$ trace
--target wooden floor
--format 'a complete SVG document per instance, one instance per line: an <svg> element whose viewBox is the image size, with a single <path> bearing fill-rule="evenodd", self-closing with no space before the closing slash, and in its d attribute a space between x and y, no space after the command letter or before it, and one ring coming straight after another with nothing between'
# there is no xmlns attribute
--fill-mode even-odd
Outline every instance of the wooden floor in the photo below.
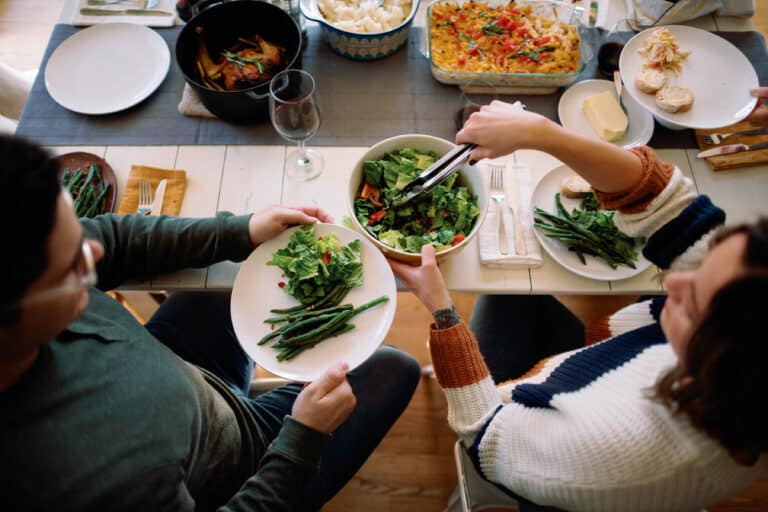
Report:
<svg viewBox="0 0 768 512"><path fill-rule="evenodd" d="M434 380L423 378L409 407L362 469L340 494L324 508L325 512L436 511L442 511L457 481L451 450L456 437L445 424L446 406L442 392ZM22 70L38 68L51 30L59 16L62 0L0 0L0 61ZM386 341L411 353L423 364L429 363L425 343L430 317L411 294L398 295L398 306L394 326ZM768 511L768 477L738 496L710 509L711 512ZM145 293L126 293L127 298L140 315L150 316L156 305ZM760 0L754 24L764 35L768 34L768 2ZM472 295L456 295L455 300L463 316L468 319L474 299Z"/></svg>

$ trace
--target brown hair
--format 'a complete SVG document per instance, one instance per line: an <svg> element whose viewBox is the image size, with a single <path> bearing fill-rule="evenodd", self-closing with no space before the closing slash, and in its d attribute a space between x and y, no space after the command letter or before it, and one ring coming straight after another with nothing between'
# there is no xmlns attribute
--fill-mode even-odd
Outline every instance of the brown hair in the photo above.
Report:
<svg viewBox="0 0 768 512"><path fill-rule="evenodd" d="M768 327L764 322L768 313L768 218L762 218L756 223L723 230L713 241L714 245L736 233L747 234L747 245L743 260L745 272L718 290L708 307L706 316L694 333L680 362L659 379L654 390L655 397L677 412L686 414L694 426L716 439L728 450L737 462L746 465L754 465L761 453L768 451L768 426L762 406L762 392L765 388L765 366L768 360Z"/></svg>

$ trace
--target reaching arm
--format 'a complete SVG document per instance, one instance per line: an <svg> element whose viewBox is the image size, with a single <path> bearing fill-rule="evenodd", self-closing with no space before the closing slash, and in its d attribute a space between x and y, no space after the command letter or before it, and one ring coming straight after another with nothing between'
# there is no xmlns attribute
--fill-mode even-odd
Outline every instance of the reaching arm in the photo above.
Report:
<svg viewBox="0 0 768 512"><path fill-rule="evenodd" d="M99 288L107 290L117 286L127 279L147 279L160 274L191 267L204 267L223 260L242 261L259 244L276 236L290 226L320 222L333 222L332 217L322 209L314 207L271 206L254 215L236 216L226 212L219 212L216 217L204 219L189 219L164 216L157 217L104 215L91 219L82 219L84 236L99 241L104 247L104 258L98 263Z"/></svg>
<svg viewBox="0 0 768 512"><path fill-rule="evenodd" d="M472 114L463 129L456 134L456 143L476 143L479 147L473 152L472 159L491 158L502 156L518 149L531 149L543 151L556 157L585 178L596 189L607 192L617 192L626 190L636 185L642 178L642 163L634 154L607 142L591 139L567 129L540 115L526 111L515 105L495 101Z"/></svg>
<svg viewBox="0 0 768 512"><path fill-rule="evenodd" d="M222 260L242 261L253 248L248 232L248 216L236 216L223 212L210 219L189 219L164 216L154 217L133 215L119 216L111 214L99 216L93 219L82 219L84 236L99 241L105 248L104 258L98 263L99 289L112 289L128 279L148 279L161 274L189 267L204 267Z"/></svg>

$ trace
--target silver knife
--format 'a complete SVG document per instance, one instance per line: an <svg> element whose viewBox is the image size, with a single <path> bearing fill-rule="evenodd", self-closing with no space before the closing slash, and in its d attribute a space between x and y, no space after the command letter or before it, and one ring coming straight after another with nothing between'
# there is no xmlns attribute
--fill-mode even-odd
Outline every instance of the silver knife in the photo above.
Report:
<svg viewBox="0 0 768 512"><path fill-rule="evenodd" d="M505 181L505 195L508 206L512 212L513 218L515 245L515 253L520 256L527 256L527 251L521 218L521 214L519 198L519 191L515 166L514 166L506 173L509 177Z"/></svg>
<svg viewBox="0 0 768 512"><path fill-rule="evenodd" d="M768 148L768 141L752 144L733 144L706 150L697 154L697 158L705 158L709 157L736 153L746 151L751 151L764 148Z"/></svg>
<svg viewBox="0 0 768 512"><path fill-rule="evenodd" d="M162 179L159 183L156 190L150 212L150 215L159 215L162 213L162 209L164 201L164 196L166 188L167 183L167 179Z"/></svg>
<svg viewBox="0 0 768 512"><path fill-rule="evenodd" d="M171 16L175 14L168 11L144 9L127 9L117 10L94 8L84 7L80 9L80 15L93 16L110 16L114 15L145 16Z"/></svg>

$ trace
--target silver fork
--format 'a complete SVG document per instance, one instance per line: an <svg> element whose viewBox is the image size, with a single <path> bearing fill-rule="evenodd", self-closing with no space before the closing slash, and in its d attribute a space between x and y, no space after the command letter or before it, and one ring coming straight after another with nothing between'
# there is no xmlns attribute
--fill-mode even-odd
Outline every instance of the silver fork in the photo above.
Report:
<svg viewBox="0 0 768 512"><path fill-rule="evenodd" d="M704 139L707 144L714 145L720 144L722 142L726 139L732 136L737 135L747 136L752 135L760 135L768 133L768 127L764 127L762 128L752 129L748 130L744 130L727 133L715 133L709 134L704 136Z"/></svg>
<svg viewBox="0 0 768 512"><path fill-rule="evenodd" d="M137 213L141 215L147 215L150 213L152 204L153 196L151 184L146 178L140 178L139 183L139 189Z"/></svg>
<svg viewBox="0 0 768 512"><path fill-rule="evenodd" d="M504 182L503 172L505 168L497 164L489 164L491 174L490 181L490 198L497 203L498 221L498 228L497 232L499 243L499 250L501 254L505 255L509 254L508 243L503 212L506 200L503 186Z"/></svg>

